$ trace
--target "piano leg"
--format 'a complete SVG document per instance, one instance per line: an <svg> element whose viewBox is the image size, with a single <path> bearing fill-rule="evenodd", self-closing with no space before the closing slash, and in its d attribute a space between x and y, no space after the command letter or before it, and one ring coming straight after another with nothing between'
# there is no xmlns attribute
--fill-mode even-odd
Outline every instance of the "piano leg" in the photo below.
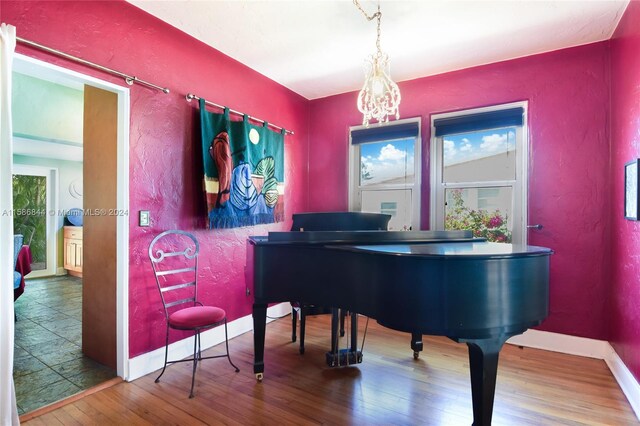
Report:
<svg viewBox="0 0 640 426"><path fill-rule="evenodd" d="M466 342L469 349L470 370L472 390L473 413L474 419L473 426L487 426L491 425L493 407L498 363L499 352L506 339L502 338L492 339L472 340Z"/></svg>
<svg viewBox="0 0 640 426"><path fill-rule="evenodd" d="M338 348L338 339L337 335L338 331L339 312L339 308L331 308L331 353L337 354Z"/></svg>
<svg viewBox="0 0 640 426"><path fill-rule="evenodd" d="M422 335L421 333L411 333L411 348L413 351L413 355L414 359L418 359L419 357L419 352L423 350L423 346Z"/></svg>
<svg viewBox="0 0 640 426"><path fill-rule="evenodd" d="M305 345L304 347L305 342L306 326L306 318L309 312L307 307L303 304L301 304L300 309L300 338L299 353L304 355L305 349Z"/></svg>
<svg viewBox="0 0 640 426"><path fill-rule="evenodd" d="M264 370L264 350L265 342L266 320L267 304L259 303L254 303L252 317L253 315L254 341L254 373L258 381L262 381Z"/></svg>
<svg viewBox="0 0 640 426"><path fill-rule="evenodd" d="M297 338L296 333L298 312L296 308L292 304L292 336L291 338L292 342L296 342Z"/></svg>
<svg viewBox="0 0 640 426"><path fill-rule="evenodd" d="M357 349L358 331L358 314L354 312L351 312L351 344L350 351L357 352L358 348ZM343 322L342 327L342 335L344 335L344 322ZM344 315L341 320L344 321L344 317Z"/></svg>

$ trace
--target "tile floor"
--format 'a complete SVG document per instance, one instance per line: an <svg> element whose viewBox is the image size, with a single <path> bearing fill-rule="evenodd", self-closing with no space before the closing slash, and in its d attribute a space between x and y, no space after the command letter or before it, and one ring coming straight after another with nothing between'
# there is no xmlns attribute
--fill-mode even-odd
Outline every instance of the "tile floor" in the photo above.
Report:
<svg viewBox="0 0 640 426"><path fill-rule="evenodd" d="M28 280L24 293L15 303L17 319L15 326L14 379L19 414L23 414L65 398L117 376L114 371L84 356L81 350L82 279L69 276L52 278Z"/></svg>

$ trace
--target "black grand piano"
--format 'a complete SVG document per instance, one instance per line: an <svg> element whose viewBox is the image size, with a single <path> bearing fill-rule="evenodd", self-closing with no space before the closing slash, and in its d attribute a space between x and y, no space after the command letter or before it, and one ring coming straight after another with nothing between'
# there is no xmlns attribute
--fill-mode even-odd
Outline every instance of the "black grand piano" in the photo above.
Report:
<svg viewBox="0 0 640 426"><path fill-rule="evenodd" d="M344 309L374 318L383 326L410 333L415 337L424 334L446 336L457 342L468 344L473 406L474 425L489 425L491 421L499 351L507 339L541 323L548 316L550 248L491 243L472 238L469 231L330 231L306 232L271 232L268 236L250 237L249 242L253 247L254 285L253 321L254 325L254 373L260 382L263 378L267 304L295 300Z"/></svg>

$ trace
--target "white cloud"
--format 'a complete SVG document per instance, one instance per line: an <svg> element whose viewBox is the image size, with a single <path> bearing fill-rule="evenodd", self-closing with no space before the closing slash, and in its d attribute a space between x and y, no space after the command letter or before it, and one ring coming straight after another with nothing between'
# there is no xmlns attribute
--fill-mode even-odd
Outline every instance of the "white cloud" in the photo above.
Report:
<svg viewBox="0 0 640 426"><path fill-rule="evenodd" d="M507 135L503 134L502 135L498 134L493 134L486 136L482 137L482 141L480 147L483 151L490 152L495 152L499 150L507 149Z"/></svg>
<svg viewBox="0 0 640 426"><path fill-rule="evenodd" d="M392 144L388 144L381 148L379 157L378 158L379 161L398 161L404 159L406 155L406 152L398 149Z"/></svg>
<svg viewBox="0 0 640 426"><path fill-rule="evenodd" d="M444 157L448 159L455 157L457 151L455 146L455 142L450 140L445 139L444 142L443 146L444 152Z"/></svg>
<svg viewBox="0 0 640 426"><path fill-rule="evenodd" d="M463 139L463 141L466 141L466 143L460 147L460 151L463 152L467 152L472 151L473 147L468 141L467 139Z"/></svg>

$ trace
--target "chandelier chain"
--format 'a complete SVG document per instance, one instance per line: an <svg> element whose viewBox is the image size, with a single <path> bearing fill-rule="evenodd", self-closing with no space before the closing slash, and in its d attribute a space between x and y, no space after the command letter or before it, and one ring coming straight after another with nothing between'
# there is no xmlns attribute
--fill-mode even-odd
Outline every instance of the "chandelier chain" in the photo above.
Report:
<svg viewBox="0 0 640 426"><path fill-rule="evenodd" d="M377 51L365 60L365 79L364 84L358 95L357 105L359 110L363 115L363 126L368 127L371 120L376 120L380 124L388 122L390 115L394 115L397 121L399 118L399 106L401 99L400 91L397 85L390 77L390 64L388 56L382 52L380 44L381 34L381 18L380 1L378 0L377 11L370 15L363 9L358 0L353 0L353 3L360 11L368 21L377 20L377 32L376 45Z"/></svg>
<svg viewBox="0 0 640 426"><path fill-rule="evenodd" d="M367 14L367 12L363 9L358 0L353 0L354 5L359 9L368 21L372 21L373 19L377 19L377 37L376 39L377 55L380 56L382 55L380 44L381 28L381 18L382 14L380 10L380 4L378 1L377 12L371 15Z"/></svg>

